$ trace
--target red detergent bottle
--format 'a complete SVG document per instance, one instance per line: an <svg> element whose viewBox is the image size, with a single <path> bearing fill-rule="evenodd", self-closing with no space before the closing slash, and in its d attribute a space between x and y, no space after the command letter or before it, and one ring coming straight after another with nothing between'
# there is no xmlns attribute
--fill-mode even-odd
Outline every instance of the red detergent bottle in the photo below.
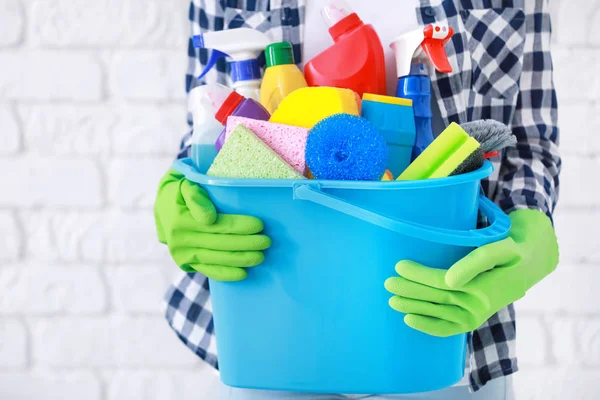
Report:
<svg viewBox="0 0 600 400"><path fill-rule="evenodd" d="M386 95L385 54L379 37L371 24L365 24L353 10L344 2L340 0L334 0L322 9L322 15L330 27L329 32L334 41L333 45L306 63L304 70L306 79L309 86L330 86L350 89L356 92L361 96L366 93Z"/></svg>

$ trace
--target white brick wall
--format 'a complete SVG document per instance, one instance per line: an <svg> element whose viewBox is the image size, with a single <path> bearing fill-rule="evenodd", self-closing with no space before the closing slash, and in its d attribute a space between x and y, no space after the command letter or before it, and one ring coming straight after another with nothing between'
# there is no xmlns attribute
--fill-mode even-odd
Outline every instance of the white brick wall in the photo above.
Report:
<svg viewBox="0 0 600 400"><path fill-rule="evenodd" d="M3 95L3 100L34 101L48 101L52 100L71 101L99 101L103 99L103 75L102 66L98 56L91 51L68 52L57 50L36 50L23 48L12 50L7 50L0 53L0 63L3 67L3 72L0 76L0 91ZM83 87L80 82L86 82Z"/></svg>
<svg viewBox="0 0 600 400"><path fill-rule="evenodd" d="M162 319L159 303L174 269L166 249L156 242L151 209L157 181L167 167L186 128L183 89L186 58L187 0L2 0L0 8L0 171L4 171L0 196L0 399L182 400L212 398L217 376L181 344ZM520 399L600 399L600 294L596 287L600 277L600 205L597 172L600 168L600 38L591 34L600 21L596 0L553 1L555 76L559 94L564 162L560 209L555 218L563 256L559 269L517 305L521 371L515 378Z"/></svg>

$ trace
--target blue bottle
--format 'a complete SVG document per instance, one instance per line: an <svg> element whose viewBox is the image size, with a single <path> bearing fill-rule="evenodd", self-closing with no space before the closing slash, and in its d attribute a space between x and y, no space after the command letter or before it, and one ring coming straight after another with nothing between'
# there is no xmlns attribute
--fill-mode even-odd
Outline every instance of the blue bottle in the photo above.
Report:
<svg viewBox="0 0 600 400"><path fill-rule="evenodd" d="M390 46L395 53L398 81L396 96L411 99L413 104L416 132L416 138L412 154L412 160L418 157L428 145L433 142L431 100L431 83L425 63L431 64L440 73L452 73L452 68L444 48L445 44L450 40L454 32L452 28L445 24L435 23L418 29L407 32L393 40Z"/></svg>
<svg viewBox="0 0 600 400"><path fill-rule="evenodd" d="M424 63L411 64L410 75L401 77L398 83L396 96L412 100L414 115L414 121L416 132L416 136L412 152L411 160L416 159L433 140L431 103L431 82L429 78Z"/></svg>

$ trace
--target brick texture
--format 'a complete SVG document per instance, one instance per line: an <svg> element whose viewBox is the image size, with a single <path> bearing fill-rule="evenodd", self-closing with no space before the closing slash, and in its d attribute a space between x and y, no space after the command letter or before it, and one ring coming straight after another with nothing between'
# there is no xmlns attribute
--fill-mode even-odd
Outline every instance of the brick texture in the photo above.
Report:
<svg viewBox="0 0 600 400"><path fill-rule="evenodd" d="M17 400L45 399L50 400L102 400L102 386L101 382L93 373L85 371L79 372L56 373L51 371L47 372L14 372L0 373L0 398L4 399Z"/></svg>
<svg viewBox="0 0 600 400"><path fill-rule="evenodd" d="M0 399L155 400L217 399L218 376L178 340L162 318L161 300L175 270L166 247L157 242L152 211L157 182L170 165L187 130L184 88L187 52L189 0L0 0L0 243ZM554 274L534 288L516 305L520 372L515 377L518 400L600 399L600 291L596 290L600 279L600 188L598 176L600 162L600 36L594 33L600 19L596 0L550 1L553 14L553 58L558 96L564 169L561 185L561 200L554 219L561 249L561 263Z"/></svg>
<svg viewBox="0 0 600 400"><path fill-rule="evenodd" d="M0 269L0 291L2 295L0 302L0 314L19 315L39 315L67 313L82 314L95 314L104 312L107 308L107 294L100 271L94 268L81 266L63 267L45 266L41 267L32 263L10 266Z"/></svg>
<svg viewBox="0 0 600 400"><path fill-rule="evenodd" d="M0 52L0 64L4 70L0 76L0 92L4 99L17 100L46 101L54 100L93 101L102 100L103 76L102 68L99 59L91 53L69 52L64 52L52 50L33 51L22 49L24 50ZM86 82L83 86L80 82Z"/></svg>
<svg viewBox="0 0 600 400"><path fill-rule="evenodd" d="M157 368L192 367L201 361L177 341L171 340L173 333L160 317L99 317L97 318L65 318L43 319L32 327L33 353L33 360L41 365L51 367L85 367L89 366L102 367L152 367Z"/></svg>
<svg viewBox="0 0 600 400"><path fill-rule="evenodd" d="M184 45L187 28L182 11L171 2L156 0L102 0L91 2L84 0L41 0L32 2L30 7L32 22L32 40L45 46L76 47L135 47L168 48Z"/></svg>
<svg viewBox="0 0 600 400"><path fill-rule="evenodd" d="M114 268L107 268L105 272L108 285L110 291L113 299L113 305L117 311L134 315L143 314L155 314L160 305L166 286L170 281L172 277L172 269L177 267L172 263L168 263L161 265L124 265Z"/></svg>
<svg viewBox="0 0 600 400"><path fill-rule="evenodd" d="M18 0L3 0L0 6L0 47L11 46L18 45L21 41L23 36L23 32L25 24L25 20L22 6Z"/></svg>
<svg viewBox="0 0 600 400"><path fill-rule="evenodd" d="M104 196L102 192L101 181L101 173L97 165L92 160L53 158L23 157L16 160L12 159L0 159L0 169L4 171L19 171L19 173L8 173L3 181L3 195L0 199L0 206L23 207L31 207L42 206L96 208L102 205Z"/></svg>
<svg viewBox="0 0 600 400"><path fill-rule="evenodd" d="M17 119L13 112L9 107L0 105L0 125L3 131L2 141L0 144L0 155L6 155L15 153L20 149L21 134Z"/></svg>
<svg viewBox="0 0 600 400"><path fill-rule="evenodd" d="M5 261L15 261L20 257L22 249L21 249L24 238L23 238L22 233L18 225L15 217L12 213L5 211L0 211L0 262Z"/></svg>
<svg viewBox="0 0 600 400"><path fill-rule="evenodd" d="M0 337L2 337L0 344L0 371L5 369L10 370L21 369L27 366L28 337L27 330L24 324L19 321L11 319L0 320Z"/></svg>

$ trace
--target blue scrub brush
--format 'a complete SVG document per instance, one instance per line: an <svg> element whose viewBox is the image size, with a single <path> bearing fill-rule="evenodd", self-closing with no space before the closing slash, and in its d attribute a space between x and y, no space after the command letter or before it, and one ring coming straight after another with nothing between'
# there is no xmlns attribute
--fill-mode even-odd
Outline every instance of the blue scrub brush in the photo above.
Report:
<svg viewBox="0 0 600 400"><path fill-rule="evenodd" d="M370 122L363 118L348 114L336 114L322 120L313 127L308 135L305 152L307 164L315 179L334 180L380 180L385 172L388 161L388 150L386 141L381 132Z"/></svg>

